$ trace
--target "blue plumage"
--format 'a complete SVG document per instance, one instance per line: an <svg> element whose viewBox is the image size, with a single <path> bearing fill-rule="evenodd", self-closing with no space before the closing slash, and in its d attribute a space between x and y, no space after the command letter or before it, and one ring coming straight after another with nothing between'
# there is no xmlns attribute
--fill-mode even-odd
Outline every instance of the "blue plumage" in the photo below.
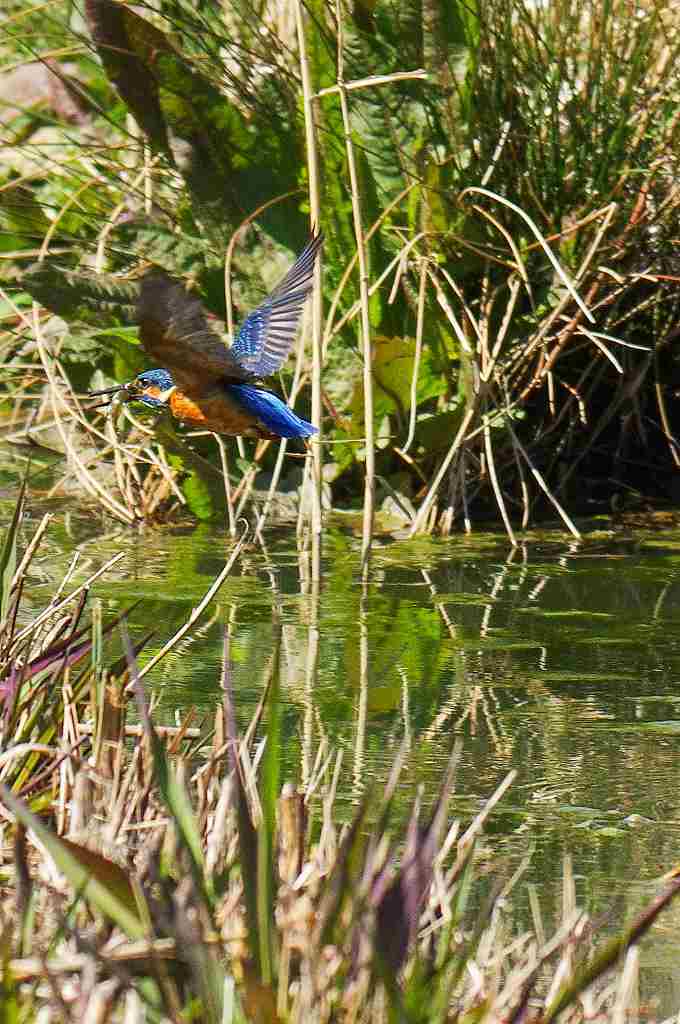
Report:
<svg viewBox="0 0 680 1024"><path fill-rule="evenodd" d="M277 396L273 393L251 385L243 384L228 384L225 389L241 406L253 414L271 433L284 438L307 437L317 433L317 429L309 422L299 417Z"/></svg>
<svg viewBox="0 0 680 1024"><path fill-rule="evenodd" d="M319 233L311 237L307 245L283 279L267 298L246 317L230 349L230 354L246 377L268 377L279 369L287 357L293 342L303 305L312 288L315 262L323 241L323 234Z"/></svg>
<svg viewBox="0 0 680 1024"><path fill-rule="evenodd" d="M137 309L140 326L140 339L147 354L166 365L140 374L132 381L90 394L95 395L117 395L121 401L139 401L154 409L166 407L180 420L218 433L268 438L307 438L318 431L312 424L296 415L278 396L253 383L258 379L275 373L287 358L294 341L303 306L313 287L314 269L323 241L323 234L314 232L299 257L270 295L246 317L230 348L225 345L208 320L200 303L180 282L155 269L146 273L141 280Z"/></svg>
<svg viewBox="0 0 680 1024"><path fill-rule="evenodd" d="M164 408L167 404L167 399L162 400L154 395L156 388L161 395L167 392L174 386L174 380L166 369L160 368L142 372L135 380L135 384L140 388L141 393L138 400L153 408Z"/></svg>

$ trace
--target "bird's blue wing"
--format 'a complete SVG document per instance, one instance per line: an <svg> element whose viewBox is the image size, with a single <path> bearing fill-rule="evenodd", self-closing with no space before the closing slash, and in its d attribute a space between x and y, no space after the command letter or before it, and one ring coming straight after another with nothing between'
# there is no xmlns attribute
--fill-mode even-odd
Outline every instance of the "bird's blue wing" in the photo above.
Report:
<svg viewBox="0 0 680 1024"><path fill-rule="evenodd" d="M278 370L288 356L294 340L303 305L313 286L314 264L323 241L323 233L317 233L311 237L307 245L285 277L264 302L246 317L230 350L230 355L246 372L254 377L266 377Z"/></svg>

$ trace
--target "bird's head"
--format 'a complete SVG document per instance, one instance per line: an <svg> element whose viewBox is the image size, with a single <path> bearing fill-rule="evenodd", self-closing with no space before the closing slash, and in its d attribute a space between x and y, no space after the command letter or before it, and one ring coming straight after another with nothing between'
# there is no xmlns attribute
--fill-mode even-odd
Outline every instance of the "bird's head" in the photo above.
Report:
<svg viewBox="0 0 680 1024"><path fill-rule="evenodd" d="M130 393L127 400L137 400L153 408L161 408L166 405L175 387L174 381L170 373L164 369L155 369L143 372L127 385Z"/></svg>
<svg viewBox="0 0 680 1024"><path fill-rule="evenodd" d="M175 388L175 384L171 374L165 369L159 368L142 372L129 382L98 391L90 392L90 397L107 395L122 402L138 401L152 408L159 409L166 406L171 395Z"/></svg>

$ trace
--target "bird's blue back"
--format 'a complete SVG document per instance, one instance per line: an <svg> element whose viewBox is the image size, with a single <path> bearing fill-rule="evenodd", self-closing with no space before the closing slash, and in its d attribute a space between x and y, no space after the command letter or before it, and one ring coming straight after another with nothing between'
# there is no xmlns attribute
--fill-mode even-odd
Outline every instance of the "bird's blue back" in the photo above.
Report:
<svg viewBox="0 0 680 1024"><path fill-rule="evenodd" d="M226 390L241 406L250 412L272 433L284 438L307 437L317 433L317 429L309 422L299 417L275 394L252 385L244 384L227 384Z"/></svg>

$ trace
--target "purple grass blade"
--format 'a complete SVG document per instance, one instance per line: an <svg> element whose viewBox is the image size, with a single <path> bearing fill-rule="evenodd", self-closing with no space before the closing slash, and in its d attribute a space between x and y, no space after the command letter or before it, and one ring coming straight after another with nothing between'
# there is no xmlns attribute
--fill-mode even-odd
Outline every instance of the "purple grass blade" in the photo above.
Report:
<svg viewBox="0 0 680 1024"><path fill-rule="evenodd" d="M370 899L376 909L376 938L379 950L395 973L402 967L417 936L420 920L432 881L435 862L453 788L454 773L460 752L458 745L452 754L447 773L430 821L426 827L419 825L420 807L420 796L415 800L409 823L401 868L389 884L390 865L389 861L374 883Z"/></svg>

